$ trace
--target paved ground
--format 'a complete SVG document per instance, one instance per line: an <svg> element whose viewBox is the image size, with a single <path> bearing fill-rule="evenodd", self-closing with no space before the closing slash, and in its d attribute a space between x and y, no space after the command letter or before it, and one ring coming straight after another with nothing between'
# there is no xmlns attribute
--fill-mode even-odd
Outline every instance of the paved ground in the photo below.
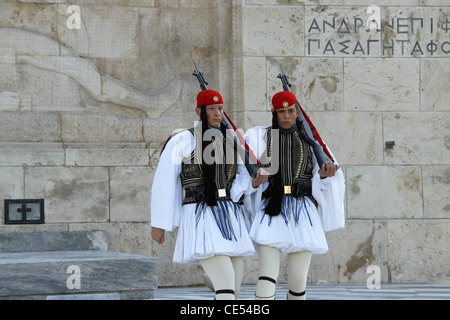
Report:
<svg viewBox="0 0 450 320"><path fill-rule="evenodd" d="M369 290L365 285L334 285L312 284L307 286L307 299L310 300L443 300L441 299L450 300L450 285L406 284L382 284L380 289ZM213 292L206 287L194 287L195 288L161 288L155 291L155 300L212 300L214 296ZM254 286L244 285L241 290L238 300L254 300ZM286 300L287 291L288 291L287 285L277 285L277 289L276 300Z"/></svg>

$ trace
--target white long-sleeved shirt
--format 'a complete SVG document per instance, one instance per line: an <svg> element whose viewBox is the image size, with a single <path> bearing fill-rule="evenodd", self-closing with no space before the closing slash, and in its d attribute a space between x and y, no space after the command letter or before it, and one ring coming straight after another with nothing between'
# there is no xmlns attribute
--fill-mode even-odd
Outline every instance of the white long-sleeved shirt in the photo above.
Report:
<svg viewBox="0 0 450 320"><path fill-rule="evenodd" d="M190 156L195 148L195 139L191 132L186 130L176 135L170 139L160 157L159 163L154 176L151 194L151 226L169 231L179 226L180 218L183 210L194 210L195 205L191 204L183 205L183 191L180 176L182 168L182 161ZM233 182L230 194L232 201L236 202L244 195L248 195L257 191L259 189L253 189L251 182L251 178L238 155L238 162L236 178Z"/></svg>

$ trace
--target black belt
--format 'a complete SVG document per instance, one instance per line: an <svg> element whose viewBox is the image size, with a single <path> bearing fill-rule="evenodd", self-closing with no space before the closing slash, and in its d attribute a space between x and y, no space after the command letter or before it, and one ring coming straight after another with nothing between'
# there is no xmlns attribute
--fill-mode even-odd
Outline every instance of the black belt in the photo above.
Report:
<svg viewBox="0 0 450 320"><path fill-rule="evenodd" d="M297 198L299 198L305 196L312 196L312 187L310 183L308 184L302 183L300 182L290 186L283 186L283 194L286 196L291 196ZM270 198L271 192L271 186L269 186L262 196L263 199L268 198Z"/></svg>
<svg viewBox="0 0 450 320"><path fill-rule="evenodd" d="M187 190L185 190L185 194L183 202L183 204L197 203L201 203L206 202L206 197L204 191L204 186L200 186L198 187L190 188ZM230 190L226 189L221 189L216 191L216 199L219 201L231 201L230 192ZM238 203L238 204L242 204L243 203L240 199Z"/></svg>

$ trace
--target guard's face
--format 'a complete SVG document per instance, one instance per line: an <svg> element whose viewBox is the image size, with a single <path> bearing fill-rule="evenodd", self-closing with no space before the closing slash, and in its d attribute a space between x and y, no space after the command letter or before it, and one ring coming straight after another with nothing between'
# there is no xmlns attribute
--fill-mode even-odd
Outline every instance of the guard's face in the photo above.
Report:
<svg viewBox="0 0 450 320"><path fill-rule="evenodd" d="M297 109L295 104L293 104L286 108L282 108L275 111L277 112L278 123L281 129L288 129L294 125L296 121L296 119L300 112L301 111Z"/></svg>
<svg viewBox="0 0 450 320"><path fill-rule="evenodd" d="M217 128L220 124L222 120L224 111L223 104L213 104L215 105L210 105L206 106L206 111L208 123L208 126L212 128ZM196 108L197 115L200 117L201 108Z"/></svg>

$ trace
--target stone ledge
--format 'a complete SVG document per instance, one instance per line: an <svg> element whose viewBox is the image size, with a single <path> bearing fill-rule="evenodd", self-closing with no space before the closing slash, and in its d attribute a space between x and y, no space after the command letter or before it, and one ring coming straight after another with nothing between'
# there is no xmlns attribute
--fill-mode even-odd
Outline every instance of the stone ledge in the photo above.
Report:
<svg viewBox="0 0 450 320"><path fill-rule="evenodd" d="M153 290L157 288L157 258L106 251L84 250L82 251L68 251L0 253L0 299L44 299L48 296L59 295L90 294L108 294L119 293L122 299L148 299L153 298ZM69 289L67 284L72 274L68 267L76 265L80 271L80 284L79 289Z"/></svg>
<svg viewBox="0 0 450 320"><path fill-rule="evenodd" d="M17 142L4 142L0 144L0 166L34 166L38 167L47 166L148 166L150 158L149 150L144 143L140 142L134 143L110 142L63 143L61 142L55 143L35 142L37 143Z"/></svg>
<svg viewBox="0 0 450 320"><path fill-rule="evenodd" d="M34 252L51 251L71 251L94 250L107 250L108 245L106 232L100 231L95 231L89 232L80 231L76 232L46 232L24 233L12 233L0 234L0 253Z"/></svg>
<svg viewBox="0 0 450 320"><path fill-rule="evenodd" d="M11 233L0 234L0 300L21 299L46 300L44 299L71 300L87 300L112 299L118 295L122 299L153 299L153 291L157 286L157 259L151 257L108 251L107 233L102 231L75 231L71 232ZM70 288L74 277L78 279L80 284ZM73 270L74 265L77 272Z"/></svg>

